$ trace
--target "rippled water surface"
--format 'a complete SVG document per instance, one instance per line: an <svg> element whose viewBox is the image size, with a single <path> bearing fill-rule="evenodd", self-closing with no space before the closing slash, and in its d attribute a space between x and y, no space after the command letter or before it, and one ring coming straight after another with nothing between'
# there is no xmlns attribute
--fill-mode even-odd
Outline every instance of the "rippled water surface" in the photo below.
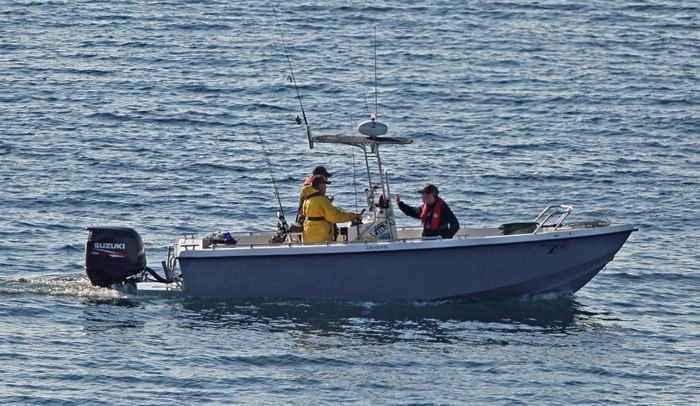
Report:
<svg viewBox="0 0 700 406"><path fill-rule="evenodd" d="M66 404L331 404L691 404L700 400L699 253L700 195L700 7L689 1L639 1L359 2L188 2L176 1L11 1L0 8L0 403ZM553 296L473 303L374 303L223 301L128 296L90 286L82 268L87 225L126 225L136 228L144 238L150 263L157 264L179 233L270 229L275 226L277 203L258 135L263 138L284 210L294 212L299 183L314 165L325 164L334 173L332 191L339 207L362 210L352 178L360 179L359 157L343 147L318 145L310 151L303 129L293 122L301 111L294 84L288 80L291 66L313 134L353 134L358 123L375 111L394 135L414 137L414 144L382 150L394 192L417 204L413 189L429 180L437 185L462 223L477 226L531 220L548 204L573 204L578 220L601 219L632 223L639 229L602 273L574 296ZM413 226L413 220L401 216L398 223Z"/></svg>

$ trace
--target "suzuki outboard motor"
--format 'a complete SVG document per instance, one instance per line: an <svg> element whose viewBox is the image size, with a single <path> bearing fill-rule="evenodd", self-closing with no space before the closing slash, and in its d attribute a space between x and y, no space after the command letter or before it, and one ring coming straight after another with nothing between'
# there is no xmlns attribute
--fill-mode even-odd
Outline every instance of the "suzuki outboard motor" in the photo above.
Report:
<svg viewBox="0 0 700 406"><path fill-rule="evenodd" d="M146 270L146 258L144 245L141 237L134 229L126 227L88 227L89 234L85 252L85 270L92 284L96 286L109 287L116 283L124 282L130 277Z"/></svg>

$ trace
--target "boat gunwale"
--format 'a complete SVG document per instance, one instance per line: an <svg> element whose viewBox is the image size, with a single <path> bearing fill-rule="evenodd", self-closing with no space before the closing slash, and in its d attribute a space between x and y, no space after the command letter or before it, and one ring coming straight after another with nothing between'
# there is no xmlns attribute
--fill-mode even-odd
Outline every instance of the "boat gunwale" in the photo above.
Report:
<svg viewBox="0 0 700 406"><path fill-rule="evenodd" d="M397 252L417 250L434 250L456 248L472 248L484 246L537 243L567 239L591 238L624 233L630 234L638 229L630 224L612 224L606 227L569 229L533 234L521 234L472 237L465 235L460 238L449 239L433 238L429 239L421 238L386 240L345 241L321 243L248 244L240 246L221 246L204 248L200 247L183 249L178 252L178 258L187 260L192 259L217 258L252 256L314 255L347 254L354 254L374 252Z"/></svg>

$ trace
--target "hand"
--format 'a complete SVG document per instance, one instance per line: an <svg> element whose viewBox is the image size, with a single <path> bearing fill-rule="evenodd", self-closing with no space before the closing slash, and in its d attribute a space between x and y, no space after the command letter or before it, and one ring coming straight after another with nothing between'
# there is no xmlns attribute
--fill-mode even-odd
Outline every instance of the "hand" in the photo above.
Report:
<svg viewBox="0 0 700 406"><path fill-rule="evenodd" d="M362 214L356 214L355 217L355 221L358 222L362 222L363 220Z"/></svg>
<svg viewBox="0 0 700 406"><path fill-rule="evenodd" d="M395 199L397 205L398 205L400 201L400 197L397 193L395 196Z"/></svg>

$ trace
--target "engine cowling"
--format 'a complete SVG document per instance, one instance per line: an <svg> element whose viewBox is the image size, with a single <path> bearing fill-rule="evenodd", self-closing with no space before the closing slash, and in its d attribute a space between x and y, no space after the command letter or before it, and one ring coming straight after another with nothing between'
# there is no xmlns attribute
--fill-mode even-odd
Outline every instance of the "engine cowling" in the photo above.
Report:
<svg viewBox="0 0 700 406"><path fill-rule="evenodd" d="M110 287L114 284L124 282L130 277L146 270L146 259L145 250L142 238L134 229L127 227L87 227L89 234L86 244L85 255L85 269L90 282L95 286Z"/></svg>

